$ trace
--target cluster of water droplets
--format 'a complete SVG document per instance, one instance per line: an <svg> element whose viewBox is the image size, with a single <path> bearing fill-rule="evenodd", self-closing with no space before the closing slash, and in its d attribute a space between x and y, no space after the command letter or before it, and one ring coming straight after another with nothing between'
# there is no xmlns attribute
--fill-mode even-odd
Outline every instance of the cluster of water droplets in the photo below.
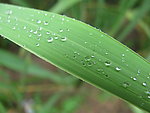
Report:
<svg viewBox="0 0 150 113"><path fill-rule="evenodd" d="M96 64L97 63L93 60L95 56L93 55L89 56L85 56L83 60L81 60L82 65L85 66L91 67L92 66Z"/></svg>
<svg viewBox="0 0 150 113"><path fill-rule="evenodd" d="M55 19L55 14L49 15L47 13L43 13L42 11L42 13L38 11L35 11L35 13L37 13L41 15L41 14L45 16L49 17L48 20L39 19L31 19L32 17L36 18L33 16L36 14L31 14L30 16L26 18L27 20L32 22L33 26L28 26L27 24L23 26L22 26L23 24L19 26L18 27L18 22L16 21L20 21L20 19L18 20L15 16L14 14L13 16L13 10L10 9L6 10L5 14L7 15L7 23L11 25L9 26L12 26L12 30L20 30L21 32L22 28L26 33L25 35L29 35L26 37L30 38L34 38L38 40L38 42L34 45L38 47L40 46L40 42L42 38L42 40L46 40L46 42L50 44L51 43L55 41L56 40L58 40L62 42L66 42L68 38L66 37L68 36L62 35L61 35L62 33L67 31L68 32L71 30L68 28L64 30L62 27L62 29L54 30L54 31L48 28L47 26L50 26L51 21L50 20L54 19L55 21L54 17ZM60 21L61 24L64 24L64 22L68 22L70 20L66 19L65 20L65 16L61 18ZM0 19L0 23L2 19L2 18L1 16ZM24 9L20 7L19 7L19 9ZM18 38L20 37L19 35Z"/></svg>

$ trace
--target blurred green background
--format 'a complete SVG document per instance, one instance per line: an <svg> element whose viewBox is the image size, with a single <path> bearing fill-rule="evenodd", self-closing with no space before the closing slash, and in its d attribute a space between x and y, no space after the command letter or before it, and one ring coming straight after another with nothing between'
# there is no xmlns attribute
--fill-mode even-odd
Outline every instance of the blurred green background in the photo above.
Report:
<svg viewBox="0 0 150 113"><path fill-rule="evenodd" d="M4 38L0 37L0 113L146 113L132 106L111 94L107 92L98 89L72 76L52 65L40 59L21 48L9 41ZM139 54L145 58L150 61L150 0L0 0L0 3L4 3L13 4L26 7L44 10L68 16L84 22L93 26L101 30L114 37L119 41L123 43Z"/></svg>

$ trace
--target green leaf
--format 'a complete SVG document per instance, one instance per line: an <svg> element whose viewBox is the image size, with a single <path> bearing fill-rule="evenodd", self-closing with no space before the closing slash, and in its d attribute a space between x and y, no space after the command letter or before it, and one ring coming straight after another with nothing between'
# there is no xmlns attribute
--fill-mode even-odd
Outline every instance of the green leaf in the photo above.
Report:
<svg viewBox="0 0 150 113"><path fill-rule="evenodd" d="M46 113L49 113L53 110L51 109L55 107L55 105L60 98L63 94L58 92L58 93L51 96L44 105L41 106L41 109L38 110L38 113L44 113L42 112Z"/></svg>
<svg viewBox="0 0 150 113"><path fill-rule="evenodd" d="M73 75L97 87L108 91L133 104L140 108L141 108L150 112L150 77L150 63L145 60L134 52L117 41L108 35L88 25L73 19L63 16L56 14L38 10L26 8L19 7L10 5L0 4L0 34L4 37L19 45L24 48L43 59L55 65Z"/></svg>
<svg viewBox="0 0 150 113"><path fill-rule="evenodd" d="M0 101L0 112L2 113L6 113L6 109Z"/></svg>
<svg viewBox="0 0 150 113"><path fill-rule="evenodd" d="M31 7L31 5L26 1L28 0L10 0L11 2L11 3L15 4L26 7Z"/></svg>
<svg viewBox="0 0 150 113"><path fill-rule="evenodd" d="M61 109L62 113L74 113L77 109L78 108L79 108L84 98L83 95L78 96L80 95L75 95L75 96L68 98L61 103L61 107L62 105Z"/></svg>
<svg viewBox="0 0 150 113"><path fill-rule="evenodd" d="M143 0L143 2L140 8L138 8L138 9L134 15L133 17L134 17L131 21L125 28L121 34L120 34L118 39L119 41L123 41L124 39L132 29L136 26L137 22L139 22L139 20L141 20L144 16L144 15L150 11L150 6L149 8L150 1L148 0Z"/></svg>

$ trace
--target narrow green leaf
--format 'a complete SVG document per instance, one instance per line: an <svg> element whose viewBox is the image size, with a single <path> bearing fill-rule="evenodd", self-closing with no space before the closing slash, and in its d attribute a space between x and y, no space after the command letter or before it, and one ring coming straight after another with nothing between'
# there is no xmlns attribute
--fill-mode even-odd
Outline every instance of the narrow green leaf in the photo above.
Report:
<svg viewBox="0 0 150 113"><path fill-rule="evenodd" d="M141 57L128 48L123 45L108 35L88 25L70 18L56 14L43 11L20 7L9 5L0 4L0 34L4 37L10 40L31 52L43 59L55 65L73 75L99 88L104 89L141 108L150 112L150 69L150 63L145 60Z"/></svg>
<svg viewBox="0 0 150 113"><path fill-rule="evenodd" d="M124 39L127 35L136 25L139 20L142 19L143 16L150 11L150 6L149 8L150 0L143 0L143 3L139 9L138 9L133 17L134 17L131 22L130 22L119 36L118 40L121 41L125 40Z"/></svg>
<svg viewBox="0 0 150 113"><path fill-rule="evenodd" d="M6 109L0 101L0 112L2 113L6 113Z"/></svg>
<svg viewBox="0 0 150 113"><path fill-rule="evenodd" d="M125 17L125 15L128 9L129 11L130 7L131 9L132 7L137 1L138 0L128 0L130 1L125 0L121 0L120 3L119 7L120 5L119 10L120 12L117 17L115 22L114 23L112 29L111 27L111 31L110 34L115 35L119 30L124 21Z"/></svg>
<svg viewBox="0 0 150 113"><path fill-rule="evenodd" d="M144 31L147 35L147 36L150 40L150 31L149 33L150 29L149 25L144 22L144 20L140 20L138 23L138 24ZM127 17L129 20L133 20L134 16L133 18L134 14L132 14L133 12L132 13L131 11L127 13Z"/></svg>
<svg viewBox="0 0 150 113"><path fill-rule="evenodd" d="M53 107L54 109L55 105L60 98L63 94L62 93L58 93L53 95L52 95L44 105L43 104L40 110L38 110L38 113L50 113L52 110Z"/></svg>
<svg viewBox="0 0 150 113"><path fill-rule="evenodd" d="M28 2L27 0L10 0L11 2L11 3L15 4L26 7L31 7L31 6Z"/></svg>

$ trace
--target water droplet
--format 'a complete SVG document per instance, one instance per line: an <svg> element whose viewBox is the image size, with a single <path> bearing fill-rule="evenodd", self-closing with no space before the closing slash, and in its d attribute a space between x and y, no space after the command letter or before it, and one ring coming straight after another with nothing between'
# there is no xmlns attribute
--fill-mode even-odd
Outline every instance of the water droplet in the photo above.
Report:
<svg viewBox="0 0 150 113"><path fill-rule="evenodd" d="M138 79L135 77L130 77L135 81Z"/></svg>
<svg viewBox="0 0 150 113"><path fill-rule="evenodd" d="M40 22L41 24L41 20L37 20L38 25Z"/></svg>
<svg viewBox="0 0 150 113"><path fill-rule="evenodd" d="M12 21L8 20L6 21L9 23Z"/></svg>
<svg viewBox="0 0 150 113"><path fill-rule="evenodd" d="M48 22L46 21L44 21L44 25L48 25Z"/></svg>
<svg viewBox="0 0 150 113"><path fill-rule="evenodd" d="M60 37L55 36L57 37L54 37L55 41L56 40Z"/></svg>
<svg viewBox="0 0 150 113"><path fill-rule="evenodd" d="M9 15L13 14L12 13L12 10L8 9L10 10L7 10L6 14Z"/></svg>
<svg viewBox="0 0 150 113"><path fill-rule="evenodd" d="M82 65L85 66L86 66L86 64L82 59L81 61Z"/></svg>
<svg viewBox="0 0 150 113"><path fill-rule="evenodd" d="M69 57L68 54L65 54L65 57L68 58Z"/></svg>
<svg viewBox="0 0 150 113"><path fill-rule="evenodd" d="M147 86L146 82L143 82L142 85L146 87Z"/></svg>
<svg viewBox="0 0 150 113"><path fill-rule="evenodd" d="M106 52L105 55L108 55L108 52Z"/></svg>
<svg viewBox="0 0 150 113"><path fill-rule="evenodd" d="M149 95L150 95L150 91L146 91L145 93Z"/></svg>
<svg viewBox="0 0 150 113"><path fill-rule="evenodd" d="M66 19L62 18L62 22L63 21Z"/></svg>
<svg viewBox="0 0 150 113"><path fill-rule="evenodd" d="M124 88L126 88L130 86L131 85L127 82L125 82L122 84Z"/></svg>
<svg viewBox="0 0 150 113"><path fill-rule="evenodd" d="M122 54L123 58L125 55L126 54Z"/></svg>
<svg viewBox="0 0 150 113"><path fill-rule="evenodd" d="M62 33L64 31L61 29L58 31Z"/></svg>
<svg viewBox="0 0 150 113"><path fill-rule="evenodd" d="M91 58L94 58L96 56L92 55Z"/></svg>
<svg viewBox="0 0 150 113"><path fill-rule="evenodd" d="M31 37L32 35L31 34L27 37Z"/></svg>
<svg viewBox="0 0 150 113"><path fill-rule="evenodd" d="M91 57L87 56L85 57L85 61L90 61L91 59Z"/></svg>
<svg viewBox="0 0 150 113"><path fill-rule="evenodd" d="M99 68L96 70L99 72L103 72L103 69Z"/></svg>
<svg viewBox="0 0 150 113"><path fill-rule="evenodd" d="M41 31L43 28L41 27L37 28Z"/></svg>
<svg viewBox="0 0 150 113"><path fill-rule="evenodd" d="M54 40L53 39L51 36L48 40L49 44L50 43Z"/></svg>
<svg viewBox="0 0 150 113"><path fill-rule="evenodd" d="M15 30L17 28L15 26L11 29Z"/></svg>
<svg viewBox="0 0 150 113"><path fill-rule="evenodd" d="M55 16L56 15L52 15L53 19Z"/></svg>
<svg viewBox="0 0 150 113"><path fill-rule="evenodd" d="M49 30L48 32L47 30L46 34L50 34Z"/></svg>
<svg viewBox="0 0 150 113"><path fill-rule="evenodd" d="M24 26L23 29L26 29L26 26Z"/></svg>
<svg viewBox="0 0 150 113"><path fill-rule="evenodd" d="M80 55L79 53L75 51L73 57L74 59L78 58L76 57Z"/></svg>
<svg viewBox="0 0 150 113"><path fill-rule="evenodd" d="M109 78L108 74L104 73L104 76L107 78Z"/></svg>
<svg viewBox="0 0 150 113"><path fill-rule="evenodd" d="M67 39L67 37L62 37L61 40L63 42L65 42Z"/></svg>
<svg viewBox="0 0 150 113"><path fill-rule="evenodd" d="M119 72L121 69L120 67L116 67L115 70Z"/></svg>
<svg viewBox="0 0 150 113"><path fill-rule="evenodd" d="M138 70L137 73L137 75L140 75L140 70Z"/></svg>
<svg viewBox="0 0 150 113"><path fill-rule="evenodd" d="M38 34L39 37L43 35L42 34Z"/></svg>
<svg viewBox="0 0 150 113"><path fill-rule="evenodd" d="M37 34L37 31L34 31L34 34Z"/></svg>
<svg viewBox="0 0 150 113"><path fill-rule="evenodd" d="M105 61L105 66L110 66L111 64L111 62L107 61Z"/></svg>
<svg viewBox="0 0 150 113"><path fill-rule="evenodd" d="M36 45L38 48L40 44L38 43Z"/></svg>
<svg viewBox="0 0 150 113"><path fill-rule="evenodd" d="M87 63L88 66L92 66L93 64L93 62L89 61Z"/></svg>
<svg viewBox="0 0 150 113"><path fill-rule="evenodd" d="M30 31L31 32L33 32L32 28Z"/></svg>

